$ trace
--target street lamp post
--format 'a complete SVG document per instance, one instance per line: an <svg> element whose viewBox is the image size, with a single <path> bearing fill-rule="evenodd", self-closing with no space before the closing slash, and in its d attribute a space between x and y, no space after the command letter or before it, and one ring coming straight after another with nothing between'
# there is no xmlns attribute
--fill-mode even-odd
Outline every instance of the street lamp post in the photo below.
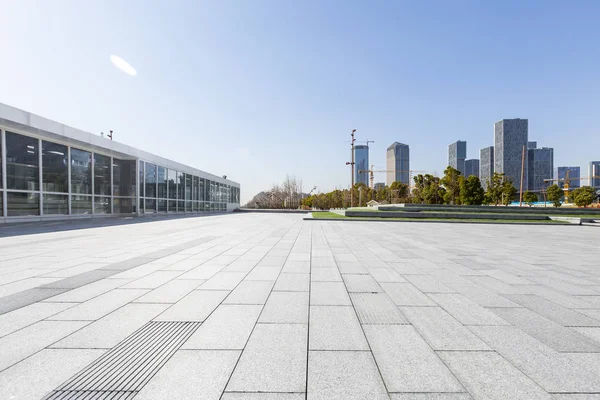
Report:
<svg viewBox="0 0 600 400"><path fill-rule="evenodd" d="M352 193L353 195L354 179L354 164L355 166L354 149L355 135L356 129L353 129L351 135L351 162L346 162L346 165L350 165L351 167L351 180L350 197L350 201L351 209L353 206L353 198Z"/></svg>

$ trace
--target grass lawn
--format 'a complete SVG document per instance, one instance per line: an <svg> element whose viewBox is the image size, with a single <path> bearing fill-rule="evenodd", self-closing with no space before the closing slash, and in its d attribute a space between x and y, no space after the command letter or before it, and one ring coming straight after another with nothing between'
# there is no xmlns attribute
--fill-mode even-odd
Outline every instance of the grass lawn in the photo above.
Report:
<svg viewBox="0 0 600 400"><path fill-rule="evenodd" d="M498 223L516 223L529 224L533 223L538 224L570 224L564 221L542 220L506 220L484 219L465 219L447 218L443 219L437 218L379 218L375 217L348 217L332 212L312 212L313 219L335 219L358 220L373 220L375 219L383 221L409 221L414 222L427 221L446 222L444 221L477 223L487 223L491 222Z"/></svg>

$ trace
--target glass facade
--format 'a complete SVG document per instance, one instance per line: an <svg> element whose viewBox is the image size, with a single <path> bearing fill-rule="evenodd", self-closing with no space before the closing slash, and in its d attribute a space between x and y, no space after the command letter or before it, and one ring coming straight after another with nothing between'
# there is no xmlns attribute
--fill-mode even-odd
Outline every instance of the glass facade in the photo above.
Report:
<svg viewBox="0 0 600 400"><path fill-rule="evenodd" d="M0 143L0 167L0 217L91 215L128 214L136 213L138 206L141 213L167 213L222 212L227 210L227 203L239 203L239 188L142 160L118 159L85 147L79 148L7 130L0 128L3 139Z"/></svg>

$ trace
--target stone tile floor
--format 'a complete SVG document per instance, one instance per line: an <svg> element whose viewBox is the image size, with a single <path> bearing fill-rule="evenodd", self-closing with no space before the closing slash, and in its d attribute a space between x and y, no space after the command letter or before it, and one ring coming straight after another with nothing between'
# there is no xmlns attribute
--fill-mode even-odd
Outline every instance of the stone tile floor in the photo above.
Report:
<svg viewBox="0 0 600 400"><path fill-rule="evenodd" d="M74 399L89 395L143 399L539 399L600 399L600 231L591 227L302 221L302 215L236 214L202 217L119 222L64 222L0 227L0 399L36 399L68 392L55 391L83 371L98 377L96 381L68 384ZM186 322L187 336L177 336L175 322ZM147 331L144 341L135 339Z"/></svg>

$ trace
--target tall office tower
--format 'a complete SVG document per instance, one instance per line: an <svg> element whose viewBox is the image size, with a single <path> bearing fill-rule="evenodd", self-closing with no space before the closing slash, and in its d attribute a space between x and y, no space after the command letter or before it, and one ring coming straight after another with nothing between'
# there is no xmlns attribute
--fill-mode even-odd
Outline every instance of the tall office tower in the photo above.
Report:
<svg viewBox="0 0 600 400"><path fill-rule="evenodd" d="M537 141L528 141L527 145L527 149L536 149L537 147Z"/></svg>
<svg viewBox="0 0 600 400"><path fill-rule="evenodd" d="M504 119L495 123L495 127L494 134L495 138L494 155L494 172L504 173L506 178L511 180L516 189L520 189L522 165L523 148L527 149L528 141L528 119ZM523 169L523 191L527 190L528 180L528 158L526 153L525 155Z"/></svg>
<svg viewBox="0 0 600 400"><path fill-rule="evenodd" d="M480 160L478 159L467 159L469 160L465 160L465 170L464 175L465 177L469 177L471 175L478 177L480 176Z"/></svg>
<svg viewBox="0 0 600 400"><path fill-rule="evenodd" d="M487 190L487 183L492 177L494 173L494 146L490 146L480 150L480 170L479 175L483 188Z"/></svg>
<svg viewBox="0 0 600 400"><path fill-rule="evenodd" d="M566 176L566 172L569 171L569 177L570 183L569 185L570 189L580 188L580 167L561 166L563 167L557 167L554 171L554 179L557 179L557 184L561 189L564 188L564 180Z"/></svg>
<svg viewBox="0 0 600 400"><path fill-rule="evenodd" d="M528 184L527 186L529 191L540 192L552 184L551 182L543 182L547 179L552 179L554 169L553 158L553 148L544 148L531 148L527 150L528 166Z"/></svg>
<svg viewBox="0 0 600 400"><path fill-rule="evenodd" d="M589 186L593 187L594 188L600 188L600 161L591 161L589 165L589 169L588 173L589 179Z"/></svg>
<svg viewBox="0 0 600 400"><path fill-rule="evenodd" d="M386 155L386 170L388 171L386 174L386 183L389 187L394 181L399 181L410 186L411 185L410 178L410 167L409 146L405 144L397 142L395 142L388 147Z"/></svg>
<svg viewBox="0 0 600 400"><path fill-rule="evenodd" d="M355 163L354 167L355 183L361 182L367 186L369 186L369 149L368 145L356 145L354 148L354 159Z"/></svg>
<svg viewBox="0 0 600 400"><path fill-rule="evenodd" d="M448 165L460 171L464 176L465 172L465 163L467 151L467 141L458 141L453 143L448 146Z"/></svg>

